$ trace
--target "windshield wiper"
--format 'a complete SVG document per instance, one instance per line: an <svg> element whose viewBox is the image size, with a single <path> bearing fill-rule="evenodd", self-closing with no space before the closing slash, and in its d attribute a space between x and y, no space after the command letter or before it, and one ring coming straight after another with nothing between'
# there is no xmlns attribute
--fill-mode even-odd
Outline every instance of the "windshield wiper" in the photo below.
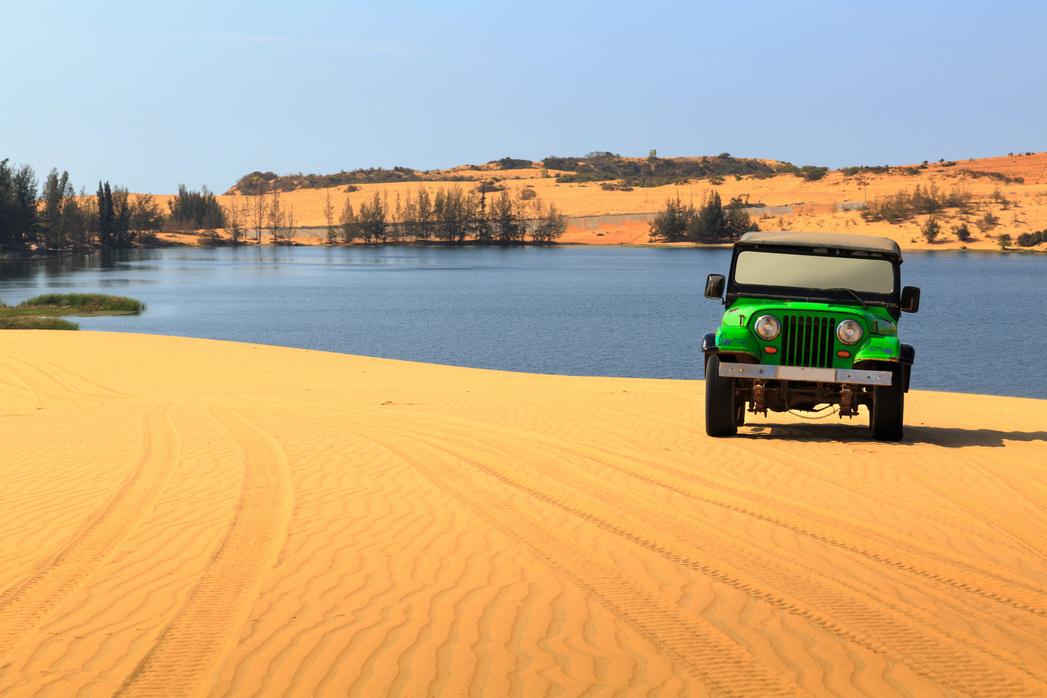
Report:
<svg viewBox="0 0 1047 698"><path fill-rule="evenodd" d="M846 292L853 296L861 305L863 309L867 308L867 303L854 290L847 288L828 288L822 290L829 292Z"/></svg>

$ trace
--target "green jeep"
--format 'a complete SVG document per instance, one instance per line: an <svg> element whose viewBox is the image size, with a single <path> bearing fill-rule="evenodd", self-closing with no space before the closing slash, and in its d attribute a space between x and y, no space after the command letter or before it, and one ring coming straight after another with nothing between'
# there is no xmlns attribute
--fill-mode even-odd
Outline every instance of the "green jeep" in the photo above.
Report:
<svg viewBox="0 0 1047 698"><path fill-rule="evenodd" d="M706 432L715 437L735 435L747 412L767 414L767 410L817 412L836 406L841 417L856 415L861 404L869 410L872 439L896 442L902 438L904 401L915 353L913 346L899 342L896 324L902 311L917 313L920 295L918 287L900 287L901 250L894 241L877 237L845 234L756 232L743 235L734 245L729 277L710 273L704 296L723 300L726 309L718 332L705 334L702 342L706 381Z"/></svg>

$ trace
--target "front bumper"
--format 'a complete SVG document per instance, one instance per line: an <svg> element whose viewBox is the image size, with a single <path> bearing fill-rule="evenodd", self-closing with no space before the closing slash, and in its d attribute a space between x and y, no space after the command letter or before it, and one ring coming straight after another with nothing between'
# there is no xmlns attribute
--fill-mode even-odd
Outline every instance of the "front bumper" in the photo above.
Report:
<svg viewBox="0 0 1047 698"><path fill-rule="evenodd" d="M806 367L732 363L720 363L719 368L719 376L724 377L792 381L802 381L859 385L888 386L892 384L892 372L853 369L812 368Z"/></svg>

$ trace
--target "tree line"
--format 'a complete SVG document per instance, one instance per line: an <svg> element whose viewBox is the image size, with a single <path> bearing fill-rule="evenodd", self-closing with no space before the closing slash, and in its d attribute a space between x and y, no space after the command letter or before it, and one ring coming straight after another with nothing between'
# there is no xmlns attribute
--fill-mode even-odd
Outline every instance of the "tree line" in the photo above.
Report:
<svg viewBox="0 0 1047 698"><path fill-rule="evenodd" d="M245 244L252 233L258 243L266 232L276 244L289 244L296 224L293 206L282 202L279 189L253 196L237 196L232 204L224 207L206 186L197 192L179 184L178 194L167 202L166 213L151 194L130 194L126 188L100 181L95 195L74 189L68 173L52 169L41 186L31 166L11 167L6 159L0 161L0 250L117 248L156 243L158 231L208 231L217 242L219 229L224 229L234 244ZM451 245L470 244L512 245L528 243L549 245L565 233L566 221L554 204L545 204L528 188L511 192L465 191L458 184L433 191L425 186L392 199L378 192L355 208L347 196L338 215L328 193L325 209L328 243L438 242Z"/></svg>
<svg viewBox="0 0 1047 698"><path fill-rule="evenodd" d="M375 244L412 242L423 243L437 242L449 245L475 244L490 245L551 244L561 237L566 228L566 219L553 204L546 204L535 196L533 190L502 191L489 198L486 191L465 191L457 185L432 191L424 185L402 197L398 192L391 201L387 193L377 192L355 206L347 195L339 211L328 192L322 209L327 228L326 241L330 244ZM274 244L290 244L294 223L294 208L283 203L280 190L264 194L237 197L225 209L226 230L235 244L243 244L253 232L258 243L264 233L269 235Z"/></svg>
<svg viewBox="0 0 1047 698"><path fill-rule="evenodd" d="M52 250L97 246L105 248L129 248L136 242L155 243L157 232L164 228L190 230L225 226L224 211L213 194L204 186L202 192L191 191L180 184L178 196L169 201L166 215L151 194L130 194L126 188L99 181L97 192L91 197L83 186L79 193L73 188L68 172L52 169L41 186L32 167L25 165L15 167L6 159L0 161L0 250L25 250L33 248Z"/></svg>

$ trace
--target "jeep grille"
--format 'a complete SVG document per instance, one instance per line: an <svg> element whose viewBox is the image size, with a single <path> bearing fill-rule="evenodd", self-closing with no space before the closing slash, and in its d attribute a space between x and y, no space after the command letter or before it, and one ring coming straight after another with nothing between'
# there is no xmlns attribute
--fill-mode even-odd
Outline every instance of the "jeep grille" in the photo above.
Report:
<svg viewBox="0 0 1047 698"><path fill-rule="evenodd" d="M831 318L796 315L784 315L782 326L782 365L826 368L833 366L834 336L835 320Z"/></svg>

